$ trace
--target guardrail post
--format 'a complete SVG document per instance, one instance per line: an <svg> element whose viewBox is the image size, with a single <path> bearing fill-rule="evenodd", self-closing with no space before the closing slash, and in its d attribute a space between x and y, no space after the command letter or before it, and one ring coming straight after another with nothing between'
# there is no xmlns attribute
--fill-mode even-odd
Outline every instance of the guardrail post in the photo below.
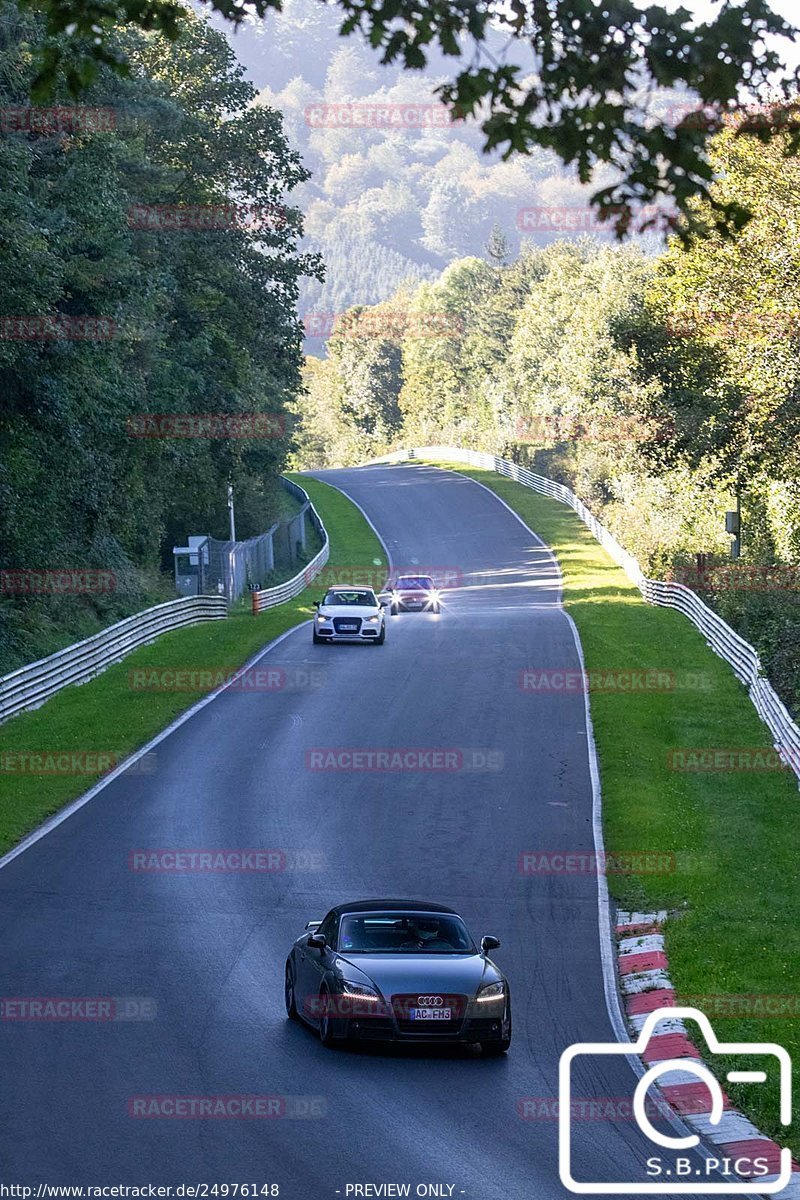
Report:
<svg viewBox="0 0 800 1200"><path fill-rule="evenodd" d="M257 590L253 590L251 594L251 601L252 615L257 616L260 610L259 603L259 595Z"/></svg>

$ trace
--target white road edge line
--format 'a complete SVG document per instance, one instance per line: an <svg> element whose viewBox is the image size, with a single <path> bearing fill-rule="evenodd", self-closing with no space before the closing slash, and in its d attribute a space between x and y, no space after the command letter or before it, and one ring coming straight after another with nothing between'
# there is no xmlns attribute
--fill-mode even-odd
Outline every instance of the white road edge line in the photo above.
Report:
<svg viewBox="0 0 800 1200"><path fill-rule="evenodd" d="M394 569L392 556L382 536L371 519L359 503L341 487L332 483L328 479L322 478L320 474L310 471L298 473L308 476L326 484L343 495L356 507L375 535L382 547L387 560L389 570L387 576L387 580ZM359 468L341 468L341 470L354 470Z"/></svg>
<svg viewBox="0 0 800 1200"><path fill-rule="evenodd" d="M151 740L134 752L87 791L51 817L0 858L0 870L61 824L96 796L107 786L231 686L238 675L248 670L289 636L305 626L311 624L311 620L304 620L281 634L266 645L242 666L236 670L230 679L176 718Z"/></svg>
<svg viewBox="0 0 800 1200"><path fill-rule="evenodd" d="M620 1043L630 1043L630 1038L622 1009L615 966L616 942L606 876L598 870L597 877L599 942L606 1006L614 1034ZM596 858L602 860L605 852L602 825L602 802L598 759L590 710L588 689L584 688L583 694L586 725L587 752L592 790L592 827ZM586 667L578 629L571 615L563 606L563 575L556 555L513 509L489 487L465 475L465 479L486 491L508 510L517 520L552 556L558 569L560 581L558 607L570 626L582 674L586 678ZM676 1132L685 1137L694 1133L671 1107L665 1117ZM638 1057L624 1056L635 1074L642 1078L646 1068ZM715 1156L701 1142L694 1150L708 1161Z"/></svg>
<svg viewBox="0 0 800 1200"><path fill-rule="evenodd" d="M481 482L459 472L433 466L432 469L448 474L460 476L472 484L484 490L506 509L533 538L538 545L547 552L551 559L558 575L558 583L556 604L559 608L563 608L563 575L559 561L553 550L527 524L522 517L505 502L496 492ZM430 466L423 462L422 466Z"/></svg>

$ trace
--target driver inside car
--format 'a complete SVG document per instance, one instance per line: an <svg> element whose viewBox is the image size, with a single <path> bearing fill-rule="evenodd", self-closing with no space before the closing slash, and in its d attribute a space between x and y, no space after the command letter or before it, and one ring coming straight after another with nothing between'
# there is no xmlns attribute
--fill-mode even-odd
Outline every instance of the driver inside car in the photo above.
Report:
<svg viewBox="0 0 800 1200"><path fill-rule="evenodd" d="M415 921L409 926L407 939L401 943L401 949L427 949L432 950L445 949L450 950L454 948L450 941L441 937L439 922L435 920L422 918Z"/></svg>

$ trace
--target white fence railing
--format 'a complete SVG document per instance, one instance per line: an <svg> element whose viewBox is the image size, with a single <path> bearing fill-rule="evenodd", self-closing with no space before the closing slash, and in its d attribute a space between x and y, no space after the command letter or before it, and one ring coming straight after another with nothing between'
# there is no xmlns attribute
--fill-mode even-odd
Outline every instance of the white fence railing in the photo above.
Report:
<svg viewBox="0 0 800 1200"><path fill-rule="evenodd" d="M507 460L484 452L440 446L429 446L395 452L372 462L402 462L419 458L459 462L495 471L572 508L615 562L623 569L649 603L678 609L697 627L715 653L729 663L740 680L747 688L756 710L771 732L775 747L782 759L800 780L800 730L764 674L757 651L738 634L691 589L677 582L664 582L647 578L638 563L568 488Z"/></svg>
<svg viewBox="0 0 800 1200"><path fill-rule="evenodd" d="M322 539L322 547L315 557L304 567L302 571L291 579L274 587L252 593L252 610L254 615L264 610L294 598L302 592L322 570L329 558L330 548L328 535L323 523L305 490L287 478L282 477L281 482L286 489L297 498L308 505L309 518Z"/></svg>
<svg viewBox="0 0 800 1200"><path fill-rule="evenodd" d="M0 723L20 712L38 707L62 688L86 682L138 647L155 639L160 634L202 621L225 618L227 614L227 600L218 596L201 596L177 599L158 605L131 616L83 640L34 663L21 667L0 679Z"/></svg>

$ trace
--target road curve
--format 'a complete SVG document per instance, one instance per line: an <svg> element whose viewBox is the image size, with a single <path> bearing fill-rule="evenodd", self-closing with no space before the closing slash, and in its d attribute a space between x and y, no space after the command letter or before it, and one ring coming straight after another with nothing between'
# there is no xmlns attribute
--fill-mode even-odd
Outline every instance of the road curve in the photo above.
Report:
<svg viewBox="0 0 800 1200"><path fill-rule="evenodd" d="M525 1098L556 1098L558 1058L571 1041L614 1039L604 997L596 879L592 874L524 875L518 868L523 851L592 851L592 793L583 698L578 692L552 697L519 688L524 668L580 669L573 632L560 606L560 579L553 557L493 495L461 476L417 465L319 473L359 503L378 529L397 567L425 566L456 579L441 616L410 614L391 619L385 646L312 646L308 625L291 632L261 663L285 670L288 685L272 691L226 691L157 744L154 773L129 770L0 871L0 975L3 997L146 997L156 1005L153 1020L0 1021L0 1180L29 1184L277 1183L288 1200L332 1199L356 1182L442 1184L473 1200L566 1196L558 1178L556 1121L521 1119ZM458 908L476 935L492 932L503 940L496 958L513 982L515 1040L507 1059L485 1060L469 1051L325 1050L308 1030L285 1021L281 976L286 951L303 926L336 901L383 894L439 900ZM136 849L173 848L280 848L288 853L287 869L269 873L143 873L129 869ZM287 1114L275 1120L137 1119L129 1114L132 1097L243 1094L289 1096ZM639 1178L651 1148L630 1120L581 1123L575 1173L600 1179ZM318 748L457 748L467 755L457 771L381 772L308 770L308 751ZM578 1074L576 1095L620 1098L632 1092L630 1068L621 1062Z"/></svg>

